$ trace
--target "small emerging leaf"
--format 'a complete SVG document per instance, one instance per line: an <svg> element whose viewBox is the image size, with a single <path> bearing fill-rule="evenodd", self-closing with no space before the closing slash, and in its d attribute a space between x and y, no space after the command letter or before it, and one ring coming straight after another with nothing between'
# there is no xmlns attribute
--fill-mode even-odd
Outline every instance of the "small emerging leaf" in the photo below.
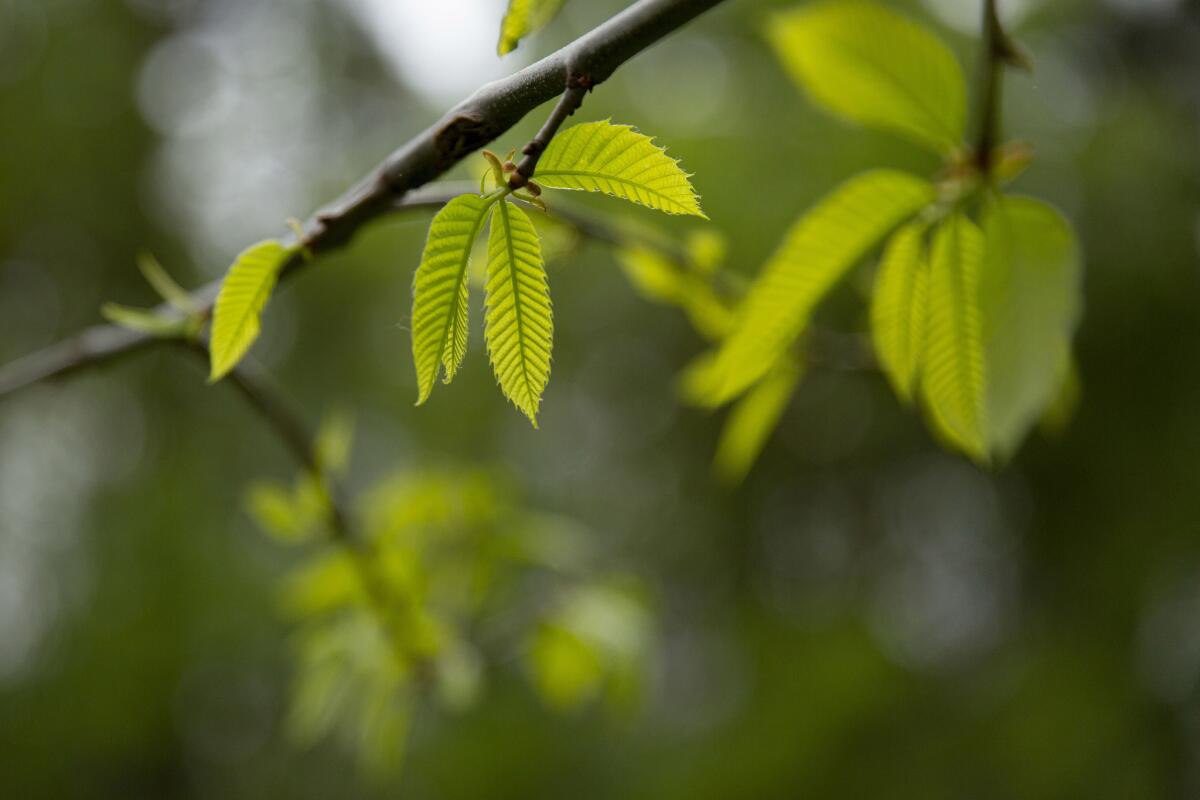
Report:
<svg viewBox="0 0 1200 800"><path fill-rule="evenodd" d="M777 14L770 23L767 35L791 76L809 92L813 100L829 110L857 122L897 131L945 155L960 147L965 125L965 91L962 70L951 51L926 29L889 10L867 2L831 2L825 1Z"/></svg>
<svg viewBox="0 0 1200 800"><path fill-rule="evenodd" d="M101 306L101 315L109 322L132 331L160 338L176 338L186 334L190 322L185 318L163 316L150 309L141 309L110 302Z"/></svg>
<svg viewBox="0 0 1200 800"><path fill-rule="evenodd" d="M186 314L195 314L199 310L196 301L170 276L153 255L147 252L143 252L138 255L137 262L139 269L143 276L161 298L177 310Z"/></svg>
<svg viewBox="0 0 1200 800"><path fill-rule="evenodd" d="M844 183L796 222L756 279L737 312L737 323L715 356L703 369L694 369L689 379L690 395L708 405L724 404L758 380L794 342L804 329L815 307L830 289L882 236L934 200L934 188L926 181L899 171L878 170L861 174Z"/></svg>
<svg viewBox="0 0 1200 800"><path fill-rule="evenodd" d="M535 32L549 23L563 5L564 0L509 0L508 8L501 23L500 36L497 47L498 55L502 56L514 50L521 39Z"/></svg>
<svg viewBox="0 0 1200 800"><path fill-rule="evenodd" d="M735 484L742 480L756 461L772 431L776 428L803 374L802 369L791 359L785 358L773 368L733 406L722 430L713 464L715 471L726 483Z"/></svg>
<svg viewBox="0 0 1200 800"><path fill-rule="evenodd" d="M625 125L618 125L606 120L576 125L558 133L551 141L538 163L535 176L541 187L600 192L671 214L695 215L707 219L699 205L699 199L687 175L669 155L650 138Z"/></svg>
<svg viewBox="0 0 1200 800"><path fill-rule="evenodd" d="M912 399L916 384L926 325L928 281L928 261L924 246L925 224L911 222L895 233L889 242L880 263L873 293L870 316L872 339L881 366L899 397L906 403Z"/></svg>
<svg viewBox="0 0 1200 800"><path fill-rule="evenodd" d="M294 251L275 240L267 240L251 246L239 255L224 279L214 307L210 345L211 367L210 382L217 381L235 367L256 339L260 331L260 316L276 283L279 273Z"/></svg>
<svg viewBox="0 0 1200 800"><path fill-rule="evenodd" d="M923 357L922 390L937 429L951 444L977 460L986 461L988 453L985 431L985 373L981 317L978 300L980 273L984 255L983 233L962 212L956 212L936 228L933 241L929 287L929 316L925 352Z"/></svg>
<svg viewBox="0 0 1200 800"><path fill-rule="evenodd" d="M536 231L527 215L506 199L496 202L491 216L486 297L485 337L495 375L504 394L537 426L537 415L541 397L549 377L552 341L552 313L548 286Z"/></svg>
<svg viewBox="0 0 1200 800"><path fill-rule="evenodd" d="M421 262L413 280L412 349L418 384L417 406L424 403L431 393L440 369L444 370L444 380L448 383L453 377L465 356L468 340L468 298L467 275L472 247L484 223L492 201L473 194L457 196L444 206L432 220Z"/></svg>

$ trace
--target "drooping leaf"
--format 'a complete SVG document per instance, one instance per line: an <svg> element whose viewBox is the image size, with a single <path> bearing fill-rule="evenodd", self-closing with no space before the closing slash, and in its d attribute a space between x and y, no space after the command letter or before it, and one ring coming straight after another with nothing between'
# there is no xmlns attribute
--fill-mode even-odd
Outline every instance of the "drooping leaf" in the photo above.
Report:
<svg viewBox="0 0 1200 800"><path fill-rule="evenodd" d="M256 339L260 330L260 317L274 287L280 271L294 251L275 240L267 240L251 246L239 255L225 277L214 307L210 346L211 382L217 381L235 367Z"/></svg>
<svg viewBox="0 0 1200 800"><path fill-rule="evenodd" d="M879 362L897 394L905 403L911 400L915 389L926 324L928 281L928 259L924 244L925 225L916 221L899 229L891 238L882 257L873 292L870 315L872 339Z"/></svg>
<svg viewBox="0 0 1200 800"><path fill-rule="evenodd" d="M482 229L492 201L473 194L457 196L444 206L432 220L422 258L413 280L412 349L418 384L417 406L428 400L441 368L447 383L453 378L465 355L468 341L468 295L467 276L473 243Z"/></svg>
<svg viewBox="0 0 1200 800"><path fill-rule="evenodd" d="M1051 437L1060 435L1070 424L1079 406L1083 389L1078 365L1073 357L1065 353L1061 356L1058 383L1058 388L1039 420L1039 430L1044 434Z"/></svg>
<svg viewBox="0 0 1200 800"><path fill-rule="evenodd" d="M713 465L718 475L728 483L739 483L756 461L772 431L776 428L803 374L802 370L794 359L784 358L774 367L733 406L721 432Z"/></svg>
<svg viewBox="0 0 1200 800"><path fill-rule="evenodd" d="M934 199L934 190L930 183L900 171L878 170L860 174L841 185L795 223L754 282L738 310L736 326L704 368L693 372L690 395L703 404L720 405L736 396L760 378L793 343L806 326L814 308L836 282L890 230L912 216Z"/></svg>
<svg viewBox="0 0 1200 800"><path fill-rule="evenodd" d="M983 233L962 212L955 212L936 228L933 238L929 286L929 309L925 348L922 359L921 388L936 429L949 443L977 460L986 460L988 454L985 415L985 371L979 293L980 272L984 254Z"/></svg>
<svg viewBox="0 0 1200 800"><path fill-rule="evenodd" d="M1070 344L1081 311L1081 258L1070 224L1053 207L1032 198L1008 196L995 199L986 209L983 220L986 251L979 293L987 380L987 435L990 449L1003 457L1009 456L1052 401L1062 381L1063 362L1068 359Z"/></svg>
<svg viewBox="0 0 1200 800"><path fill-rule="evenodd" d="M605 120L575 125L560 132L552 139L538 163L534 178L542 187L599 192L624 199L670 214L694 215L707 218L699 206L699 199L686 174L673 159L649 137L634 130L631 126L614 124Z"/></svg>
<svg viewBox="0 0 1200 800"><path fill-rule="evenodd" d="M958 148L964 135L965 91L962 70L951 51L926 29L889 10L868 2L821 2L774 15L768 27L768 37L791 76L808 91L814 101L833 112L863 124L897 131L945 155Z"/></svg>
<svg viewBox="0 0 1200 800"><path fill-rule="evenodd" d="M485 330L488 350L495 375L504 394L537 426L537 414L542 393L549 378L552 341L552 316L549 291L536 232L530 219L523 211L507 201L495 203L490 223Z"/></svg>
<svg viewBox="0 0 1200 800"><path fill-rule="evenodd" d="M508 7L501 23L500 35L497 47L498 55L502 56L516 48L520 40L545 26L557 13L565 0L509 0Z"/></svg>

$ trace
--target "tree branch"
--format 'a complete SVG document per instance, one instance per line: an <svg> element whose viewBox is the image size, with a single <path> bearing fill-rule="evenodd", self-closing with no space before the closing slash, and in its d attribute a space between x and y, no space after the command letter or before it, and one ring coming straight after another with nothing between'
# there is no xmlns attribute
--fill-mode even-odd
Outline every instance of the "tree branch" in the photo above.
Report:
<svg viewBox="0 0 1200 800"><path fill-rule="evenodd" d="M340 198L315 213L295 231L282 235L283 244L319 254L345 246L366 223L393 209L397 201L407 199L413 191L446 172L467 155L483 147L521 120L529 111L560 94L573 81L594 86L606 80L623 63L723 0L641 0L560 50L506 78L486 84L445 114L440 120L393 153ZM109 325L92 326L75 337L0 368L0 395L143 347L157 341L155 337ZM217 280L192 293L203 313L209 313L221 285ZM308 262L299 252L284 265L279 279L286 279ZM160 315L177 314L165 307L158 308Z"/></svg>
<svg viewBox="0 0 1200 800"><path fill-rule="evenodd" d="M993 153L1000 136L1000 112L1002 88L1002 74L1004 66L1010 66L1028 69L1029 63L1028 58L1006 33L999 17L997 0L984 0L981 45L983 49L980 66L981 78L981 90L979 94L979 117L974 161L981 174L987 176L992 166Z"/></svg>
<svg viewBox="0 0 1200 800"><path fill-rule="evenodd" d="M572 75L568 80L568 84L548 119L535 136L521 151L526 155L517 166L515 172L509 177L508 186L514 191L526 186L533 176L540 157L565 120L581 106L584 98L590 87L586 80Z"/></svg>

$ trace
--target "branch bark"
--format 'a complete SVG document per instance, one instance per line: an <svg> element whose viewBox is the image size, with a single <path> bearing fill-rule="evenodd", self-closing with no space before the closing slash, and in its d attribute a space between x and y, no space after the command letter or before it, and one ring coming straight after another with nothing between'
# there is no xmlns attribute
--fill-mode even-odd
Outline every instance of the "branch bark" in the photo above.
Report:
<svg viewBox="0 0 1200 800"><path fill-rule="evenodd" d="M482 148L516 124L532 109L563 94L574 82L594 86L603 82L626 61L723 0L640 0L606 22L556 52L506 78L486 84L445 114L440 120L394 152L341 197L316 212L295 231L280 236L285 245L302 247L317 255L345 246L366 223L389 211L418 188L448 171L468 154ZM87 329L75 337L0 368L0 395L155 343L156 338L107 324ZM205 314L210 311L220 286L219 280L200 288L192 295ZM298 253L284 266L279 279L287 279L308 261ZM163 306L158 313L173 314Z"/></svg>

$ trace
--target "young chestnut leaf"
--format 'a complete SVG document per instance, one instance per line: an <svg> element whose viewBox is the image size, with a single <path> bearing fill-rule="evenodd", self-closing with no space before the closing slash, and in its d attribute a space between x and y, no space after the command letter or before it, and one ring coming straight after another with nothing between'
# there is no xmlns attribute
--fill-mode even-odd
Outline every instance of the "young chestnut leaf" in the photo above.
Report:
<svg viewBox="0 0 1200 800"><path fill-rule="evenodd" d="M965 89L961 67L950 50L936 36L902 16L872 3L856 2L821 2L774 15L766 34L789 73L823 108L854 121L898 132L945 155L961 147L965 123Z"/></svg>
<svg viewBox="0 0 1200 800"><path fill-rule="evenodd" d="M549 290L536 230L528 216L508 200L502 199L493 205L489 235L486 301L485 338L494 373L503 392L529 419L536 429L541 396L549 378L553 326Z"/></svg>
<svg viewBox="0 0 1200 800"><path fill-rule="evenodd" d="M235 367L256 339L260 331L260 317L274 287L280 271L295 251L274 240L265 240L249 247L238 256L224 279L214 307L210 347L210 383L217 381Z"/></svg>
<svg viewBox="0 0 1200 800"><path fill-rule="evenodd" d="M714 356L692 371L687 381L691 398L701 404L716 406L728 402L762 377L804 330L814 308L836 282L888 232L934 200L935 190L927 181L895 170L874 170L849 179L797 221L762 270L737 311L736 325Z"/></svg>
<svg viewBox="0 0 1200 800"><path fill-rule="evenodd" d="M981 221L986 245L979 294L986 380L987 438L990 450L1003 459L1010 455L1053 400L1063 380L1064 365L1081 312L1081 257L1072 229L1059 212L1044 202L1029 197L999 196L987 205Z"/></svg>
<svg viewBox="0 0 1200 800"><path fill-rule="evenodd" d="M521 39L535 32L550 22L560 9L565 0L509 0L508 7L501 23L500 35L497 47L498 55L503 56L515 49Z"/></svg>
<svg viewBox="0 0 1200 800"><path fill-rule="evenodd" d="M413 278L412 349L418 384L417 406L429 398L441 367L447 384L453 378L465 355L468 341L468 294L467 277L472 247L486 220L488 211L494 200L471 194L455 197L439 211L431 223L421 262Z"/></svg>
<svg viewBox="0 0 1200 800"><path fill-rule="evenodd" d="M933 238L929 286L929 317L922 363L921 389L936 429L951 445L978 461L986 461L988 457L985 415L985 370L979 297L980 274L984 256L984 239L979 227L960 212L954 212L936 228Z"/></svg>
<svg viewBox="0 0 1200 800"><path fill-rule="evenodd" d="M721 479L730 484L739 483L754 464L771 434L777 426L803 376L803 369L794 358L784 357L757 383L733 405L722 429L713 462L714 470Z"/></svg>
<svg viewBox="0 0 1200 800"><path fill-rule="evenodd" d="M698 195L676 160L671 157L649 137L634 130L631 126L614 124L605 120L579 124L561 131L553 138L538 162L534 178L544 188L551 188L600 192L670 214L692 215L707 219L700 207Z"/></svg>
<svg viewBox="0 0 1200 800"><path fill-rule="evenodd" d="M924 241L926 226L918 221L901 227L890 239L885 249L875 281L870 311L872 341L881 366L900 399L906 403L911 401L916 387L927 318L929 266Z"/></svg>

